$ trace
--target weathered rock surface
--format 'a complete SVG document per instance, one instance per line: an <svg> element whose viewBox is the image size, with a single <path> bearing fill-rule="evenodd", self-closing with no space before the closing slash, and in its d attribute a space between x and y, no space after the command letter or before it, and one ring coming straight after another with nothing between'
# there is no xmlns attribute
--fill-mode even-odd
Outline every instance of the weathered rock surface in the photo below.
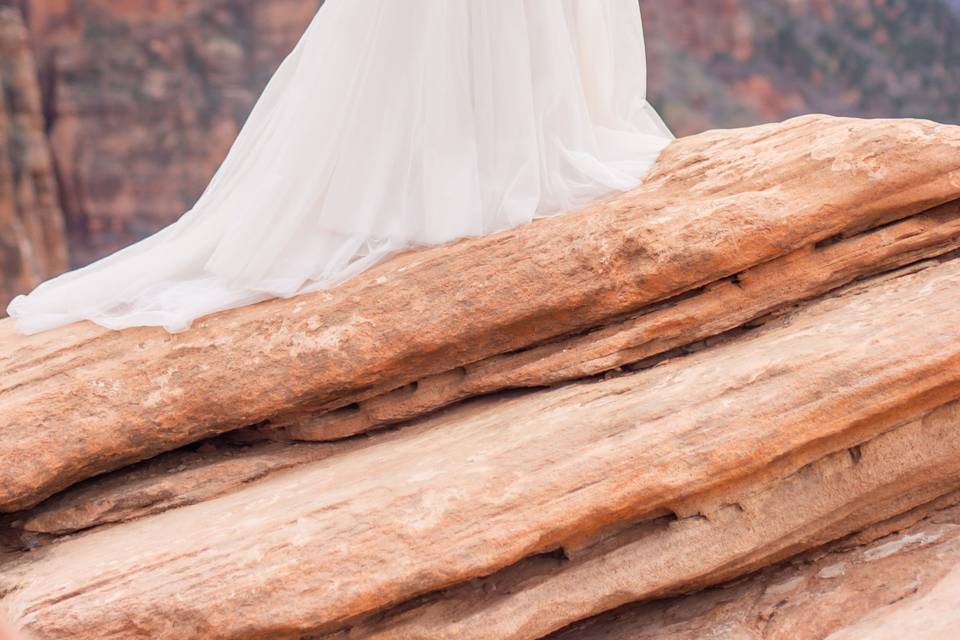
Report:
<svg viewBox="0 0 960 640"><path fill-rule="evenodd" d="M14 527L28 534L66 534L113 522L123 521L202 501L228 492L273 473L311 461L317 460L357 447L356 443L329 444L273 445L242 448L215 445L207 443L192 451L180 451L162 455L113 475L103 476L88 485L79 485L52 498L36 509L20 514Z"/></svg>
<svg viewBox="0 0 960 640"><path fill-rule="evenodd" d="M960 500L956 493L946 500L927 505L903 523L900 518L878 537L846 539L822 549L802 555L783 566L760 572L745 580L684 597L627 607L574 626L549 638L556 640L701 640L705 638L767 640L886 640L890 639L949 640L956 637L960 599L957 576L960 571L960 508L948 504Z"/></svg>
<svg viewBox="0 0 960 640"><path fill-rule="evenodd" d="M112 333L84 324L24 339L0 322L0 504L9 514L0 519L0 612L41 640L123 638L532 640L557 634L561 638L693 637L847 638L888 628L921 631L922 612L955 594L951 527L930 539L960 493L960 129L922 121L864 121L813 116L754 129L710 132L674 143L641 189L595 206L497 235L402 255L335 290L219 314L177 337L146 329ZM936 543L944 550L919 557L917 594L887 610L888 599L910 594L909 582L877 573L875 562ZM787 597L798 574L807 584L836 580L809 601ZM807 564L849 553L849 574L832 560L810 573ZM832 612L802 626L817 601ZM837 605L857 589L869 594L849 606ZM904 529L903 546L879 538Z"/></svg>
<svg viewBox="0 0 960 640"><path fill-rule="evenodd" d="M42 281L65 270L67 261L67 243L52 162L45 131L40 93L34 60L27 33L17 11L0 6L0 317L12 296L31 289Z"/></svg>
<svg viewBox="0 0 960 640"><path fill-rule="evenodd" d="M504 399L483 400L443 413L364 448L303 466L219 498L67 541L22 558L4 571L0 586L8 612L41 637L290 637L354 627L353 636L395 638L535 638L612 607L728 579L932 500L960 484L960 444L956 401L960 396L960 345L956 317L960 288L960 261L948 259L859 285L779 320L751 336L629 376ZM566 559L541 556L562 549ZM485 575L483 582L454 587ZM402 604L427 593L426 601Z"/></svg>
<svg viewBox="0 0 960 640"><path fill-rule="evenodd" d="M540 387L634 366L679 349L700 348L703 341L744 325L786 305L814 297L858 278L960 248L960 200L882 228L844 238L836 238L819 246L806 247L714 283L661 307L646 308L634 315L585 334L557 340L516 352L498 355L451 371L418 380L415 388L406 387L366 397L345 409L301 415L283 415L271 420L272 426L252 429L259 434L283 440L333 440L410 419L459 400L504 389Z"/></svg>
<svg viewBox="0 0 960 640"><path fill-rule="evenodd" d="M921 121L871 121L806 116L786 123L730 132L712 132L676 142L641 189L587 209L496 235L405 255L337 289L291 300L270 302L203 321L189 333L172 337L156 329L113 333L83 324L27 339L14 335L11 323L0 323L0 410L6 419L0 426L0 511L24 508L77 481L213 435L294 412L335 409L438 373L456 372L474 362L603 325L804 248L922 212L960 197L960 129ZM951 225L956 210L938 212ZM933 244L953 242L948 231Z"/></svg>

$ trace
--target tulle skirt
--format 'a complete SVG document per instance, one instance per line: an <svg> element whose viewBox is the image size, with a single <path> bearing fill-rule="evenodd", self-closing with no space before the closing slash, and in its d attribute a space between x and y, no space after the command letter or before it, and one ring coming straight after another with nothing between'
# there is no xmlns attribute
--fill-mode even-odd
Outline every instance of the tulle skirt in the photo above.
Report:
<svg viewBox="0 0 960 640"><path fill-rule="evenodd" d="M608 193L632 189L673 136L645 99L646 73L643 34L637 0L327 0L269 83L218 171L193 208L161 232L84 268L56 277L10 303L8 310L21 333L34 333L84 319L115 329L153 324L173 332L186 330L194 319L217 311L333 286L391 254L413 247L495 232L581 206Z"/></svg>

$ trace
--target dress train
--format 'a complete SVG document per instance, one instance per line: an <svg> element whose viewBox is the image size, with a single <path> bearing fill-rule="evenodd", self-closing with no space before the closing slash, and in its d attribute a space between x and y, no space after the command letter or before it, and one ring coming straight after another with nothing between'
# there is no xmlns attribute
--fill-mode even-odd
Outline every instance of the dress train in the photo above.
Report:
<svg viewBox="0 0 960 640"><path fill-rule="evenodd" d="M194 319L217 311L334 286L391 254L415 246L492 233L581 206L611 192L633 189L673 136L646 99L646 67L641 19L636 0L327 0L269 83L216 174L196 204L175 223L148 238L84 268L56 277L10 303L8 310L21 333L35 333L83 319L114 329L152 324L174 332L186 330Z"/></svg>

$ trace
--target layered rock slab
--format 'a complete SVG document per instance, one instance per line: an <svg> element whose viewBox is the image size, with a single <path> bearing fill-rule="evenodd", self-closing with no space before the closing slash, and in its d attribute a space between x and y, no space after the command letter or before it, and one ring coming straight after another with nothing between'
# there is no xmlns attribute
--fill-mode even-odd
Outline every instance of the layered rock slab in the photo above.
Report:
<svg viewBox="0 0 960 640"><path fill-rule="evenodd" d="M704 555L704 564L679 571L620 570L607 578L593 570L589 600L568 594L561 608L556 599L534 599L550 616L528 610L523 624L485 627L496 638L537 638L569 622L640 597L706 584L848 532L843 527L887 517L956 488L950 445L952 403L960 397L960 261L945 259L860 285L783 318L750 336L623 378L474 402L445 412L363 448L275 476L230 495L65 541L3 568L1 608L43 638L145 637L280 638L337 632L353 626L390 637L391 630L366 627L365 617L398 605L413 618L433 600L444 607L445 590L563 548L573 569L584 571L578 555L604 569L606 552L590 556L632 522L641 527L673 511L684 523L723 521L725 496L744 496L749 488L789 480L808 465L864 443L860 461L880 464L861 467L861 500L842 501L851 520L826 521L815 507L785 530L755 530L747 546L730 546L726 556ZM886 451L918 452L900 465L890 454L873 456L868 442L889 430L893 439L918 432L941 447L894 447ZM570 583L562 568L535 578L517 593L520 602L539 587L558 597L550 582ZM479 629L448 618L448 637ZM429 624L403 637L445 637ZM690 545L704 538L679 526ZM914 472L942 468L937 477ZM917 478L904 497L904 481Z"/></svg>
<svg viewBox="0 0 960 640"><path fill-rule="evenodd" d="M849 281L960 248L960 202L954 202L905 220L847 238L833 239L822 246L808 247L713 284L695 294L583 334L514 353L496 356L450 372L417 381L416 385L361 401L354 408L334 411L283 429L255 429L294 438L325 439L350 435L399 420L409 420L447 404L481 394L519 387L539 387L592 376L628 365L630 369L653 366L657 359L700 348L730 331L786 306L823 294ZM244 448L212 443L213 453L177 452L79 484L13 521L24 546L42 541L32 534L59 534L126 520L220 495L254 478L359 444L344 442L335 446L303 449L256 443ZM229 434L232 442L249 433Z"/></svg>
<svg viewBox="0 0 960 640"><path fill-rule="evenodd" d="M431 596L417 606L405 605L374 617L374 621L353 627L347 637L387 639L522 638L538 637L570 622L630 601L642 601L693 590L776 562L784 557L831 540L953 490L960 482L960 404L954 402L850 449L832 453L784 477L763 473L711 495L694 497L675 509L677 519L661 518L623 529L585 549L563 547L568 560L561 563L530 559L507 570Z"/></svg>
<svg viewBox="0 0 960 640"><path fill-rule="evenodd" d="M183 450L165 454L113 474L106 474L89 483L81 483L51 498L35 509L17 514L10 527L23 532L24 547L41 542L30 534L63 535L110 523L121 522L206 500L238 489L249 483L277 472L362 446L361 441L340 444L267 444L254 447L235 447L206 443L193 450Z"/></svg>
<svg viewBox="0 0 960 640"><path fill-rule="evenodd" d="M914 640L948 640L956 636L960 598L956 575L960 574L960 507L949 505L960 498L955 493L947 504L926 505L919 516L874 539L862 540L860 535L801 556L781 566L772 567L737 582L687 596L629 606L576 625L549 637L553 640L699 640L706 638L747 638L759 640L880 640L903 638Z"/></svg>
<svg viewBox="0 0 960 640"><path fill-rule="evenodd" d="M853 233L938 206L960 196L960 129L921 121L864 121L813 116L734 132L710 132L674 143L641 189L590 208L499 234L405 255L329 292L268 303L206 319L186 335L172 336L149 329L112 333L82 324L26 340L14 335L10 323L0 324L0 462L0 510L22 510L74 482L206 437L262 421L291 410L335 409L371 389L388 388L557 337L582 331L839 234Z"/></svg>
<svg viewBox="0 0 960 640"><path fill-rule="evenodd" d="M287 414L271 419L269 426L250 429L245 434L283 440L331 441L417 417L444 406L467 398L508 389L542 387L611 372L621 368L647 366L670 353L698 347L705 341L750 323L785 306L822 295L852 281L960 248L960 200L910 218L854 235L808 246L724 279L665 304L643 308L640 312L583 334L555 340L520 351L494 356L441 374L417 380L415 384L398 389L368 390L348 408L305 415Z"/></svg>

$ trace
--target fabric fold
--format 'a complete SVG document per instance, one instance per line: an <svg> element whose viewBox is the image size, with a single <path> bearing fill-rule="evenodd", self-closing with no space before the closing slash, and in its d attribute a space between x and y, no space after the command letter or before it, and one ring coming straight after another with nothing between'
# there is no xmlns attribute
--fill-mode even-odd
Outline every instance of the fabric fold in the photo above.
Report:
<svg viewBox="0 0 960 640"><path fill-rule="evenodd" d="M641 17L635 0L327 0L269 83L216 174L192 209L161 232L88 266L52 279L8 307L21 333L33 333L85 319L113 329L149 325L182 332L198 317L274 297L286 297L337 285L395 252L495 232L580 207L611 192L634 188L673 136L646 99L646 68Z"/></svg>

